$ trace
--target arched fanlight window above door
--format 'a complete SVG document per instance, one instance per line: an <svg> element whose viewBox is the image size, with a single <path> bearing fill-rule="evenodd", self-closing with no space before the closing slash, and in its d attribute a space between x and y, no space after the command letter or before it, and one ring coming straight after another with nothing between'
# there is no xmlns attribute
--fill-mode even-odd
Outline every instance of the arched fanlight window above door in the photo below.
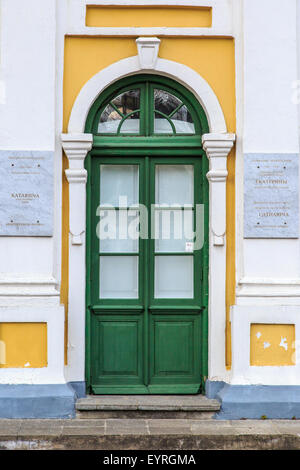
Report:
<svg viewBox="0 0 300 470"><path fill-rule="evenodd" d="M206 131L207 121L203 110L199 113L199 104L195 104L195 100L190 92L177 84L172 88L172 81L161 77L153 77L149 76L131 77L122 81L123 86L115 88L113 92L109 90L93 105L99 107L94 112L94 118L90 130L94 135L103 136L173 136L190 136L201 135Z"/></svg>

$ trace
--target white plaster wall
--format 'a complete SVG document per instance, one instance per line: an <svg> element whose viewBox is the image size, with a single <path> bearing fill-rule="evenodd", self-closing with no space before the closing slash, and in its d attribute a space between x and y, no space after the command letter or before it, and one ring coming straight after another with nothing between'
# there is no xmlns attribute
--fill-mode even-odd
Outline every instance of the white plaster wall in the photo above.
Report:
<svg viewBox="0 0 300 470"><path fill-rule="evenodd" d="M297 61L296 48L297 44L296 23L296 8L297 0L290 0L283 2L279 0L244 0L244 52L245 86L244 153L266 152L298 153L297 109L292 100L292 83L297 77Z"/></svg>
<svg viewBox="0 0 300 470"><path fill-rule="evenodd" d="M55 145L55 111L56 99L55 95L56 21L56 0L1 0L0 80L2 85L0 91L0 150L46 150L54 151ZM0 237L0 269L1 275L8 274L23 273L24 277L53 275L55 261L54 256L54 238L22 237ZM60 227L56 223L55 228L55 234L59 231ZM59 167L56 172L56 177L60 176Z"/></svg>
<svg viewBox="0 0 300 470"><path fill-rule="evenodd" d="M0 106L0 149L37 150L54 150L55 88L55 0L13 0L2 0L1 67L1 74L5 84L5 103Z"/></svg>
<svg viewBox="0 0 300 470"><path fill-rule="evenodd" d="M297 77L297 29L296 14L297 0L289 0L285 2L278 0L244 0L243 20L244 24L244 42L243 46L244 60L244 114L243 153L299 153L299 147L297 123L297 107L293 102L293 83ZM242 277L261 278L300 278L299 240L284 240L280 239L268 240L251 240L245 239L242 246L238 245L243 251L243 258L238 257L240 264L238 271ZM238 222L238 233L244 221L239 207Z"/></svg>

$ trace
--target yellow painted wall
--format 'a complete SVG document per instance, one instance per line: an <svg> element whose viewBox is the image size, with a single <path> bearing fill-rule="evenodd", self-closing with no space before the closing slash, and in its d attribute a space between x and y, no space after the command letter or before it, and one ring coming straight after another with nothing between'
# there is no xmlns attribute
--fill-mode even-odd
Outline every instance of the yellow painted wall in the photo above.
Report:
<svg viewBox="0 0 300 470"><path fill-rule="evenodd" d="M235 73L234 40L227 38L168 38L162 37L159 53L159 57L182 63L190 67L200 74L210 85L218 97L225 116L228 132L235 132ZM119 60L137 54L135 38L71 37L65 38L64 91L64 108L63 131L66 132L70 113L74 102L83 85L94 75L102 69ZM227 279L226 292L227 316L226 363L228 367L231 363L231 348L229 314L229 307L235 303L235 187L235 149L230 154L228 161L227 206ZM68 280L68 186L63 176L63 243L62 286L61 298L63 303L67 304ZM64 167L68 166L65 156L64 158Z"/></svg>
<svg viewBox="0 0 300 470"><path fill-rule="evenodd" d="M212 9L208 7L189 7L145 6L120 6L116 7L112 6L98 6L92 5L87 7L86 16L86 25L92 27L183 27L211 27L212 23Z"/></svg>
<svg viewBox="0 0 300 470"><path fill-rule="evenodd" d="M0 368L22 368L26 367L35 368L47 367L47 323L11 323L0 323Z"/></svg>
<svg viewBox="0 0 300 470"><path fill-rule="evenodd" d="M252 324L250 331L250 366L278 366L295 365L295 325L291 324Z"/></svg>

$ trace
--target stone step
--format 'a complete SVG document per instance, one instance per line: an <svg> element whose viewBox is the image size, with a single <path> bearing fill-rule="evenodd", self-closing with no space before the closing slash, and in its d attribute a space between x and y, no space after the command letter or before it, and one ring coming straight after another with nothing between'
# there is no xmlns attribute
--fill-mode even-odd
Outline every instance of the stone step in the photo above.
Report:
<svg viewBox="0 0 300 470"><path fill-rule="evenodd" d="M248 420L234 421L178 419L155 419L151 420L137 419L109 419L105 420L71 419L64 420L60 419L0 419L0 450L105 450L105 456L110 454L106 451L135 450L145 450L152 455L152 464L156 464L152 454L159 456L168 450L177 450L181 451L190 450L300 450L300 422L296 420ZM198 465L203 464L203 456L195 456ZM98 467L103 461L102 456L96 454ZM147 465L147 456L143 465ZM142 464L138 458L137 464Z"/></svg>
<svg viewBox="0 0 300 470"><path fill-rule="evenodd" d="M101 419L127 418L160 419L164 418L168 419L172 419L176 418L181 419L211 419L220 409L220 404L217 400L209 399L202 395L118 395L91 395L77 400L76 405L77 417L83 419Z"/></svg>

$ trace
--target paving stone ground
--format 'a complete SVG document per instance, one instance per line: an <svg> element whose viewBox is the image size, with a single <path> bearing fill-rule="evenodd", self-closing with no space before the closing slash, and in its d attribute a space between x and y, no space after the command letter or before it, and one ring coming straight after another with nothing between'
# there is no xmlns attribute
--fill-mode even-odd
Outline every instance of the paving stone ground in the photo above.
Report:
<svg viewBox="0 0 300 470"><path fill-rule="evenodd" d="M118 419L30 420L9 420L1 419L0 424L0 449L58 449L65 450L72 449L91 450L95 449L114 450L159 450L234 449L271 450L300 449L300 421L286 420L253 420L229 421L178 419Z"/></svg>

